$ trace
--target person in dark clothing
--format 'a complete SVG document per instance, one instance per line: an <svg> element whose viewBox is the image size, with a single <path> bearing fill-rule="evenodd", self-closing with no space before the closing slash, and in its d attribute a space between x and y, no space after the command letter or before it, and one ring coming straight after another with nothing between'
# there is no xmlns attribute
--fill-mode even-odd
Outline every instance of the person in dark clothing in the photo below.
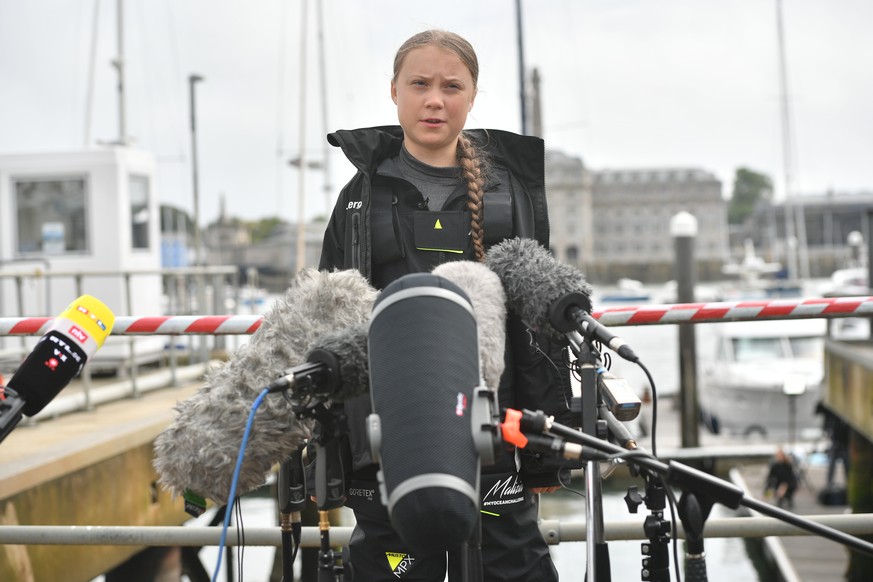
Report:
<svg viewBox="0 0 873 582"><path fill-rule="evenodd" d="M785 507L789 508L793 507L793 496L797 488L797 476L794 464L782 448L778 448L770 465L764 492L766 497L774 496L776 504L780 507Z"/></svg>
<svg viewBox="0 0 873 582"><path fill-rule="evenodd" d="M407 273L426 272L447 261L466 260L482 261L489 247L510 237L529 237L548 247L549 233L544 181L544 147L541 139L495 130L463 130L468 112L472 109L477 91L478 61L470 43L452 32L429 30L411 37L397 50L390 90L397 108L400 125L336 131L328 136L329 143L340 148L358 171L341 191L325 232L319 269L359 269L378 290ZM480 488L483 508L494 509L482 512L482 560L486 580L557 581L557 574L538 526L537 494L556 490L570 473L560 460L508 449L492 467L483 467ZM446 555L413 555L391 526L376 481L377 466L372 460L365 433L365 420L370 411L370 396L364 395L344 403L353 473L346 503L354 511L357 523L349 544L349 568L355 581L412 580L443 582L448 568L449 580L461 580L457 552ZM540 335L510 313L507 322L506 368L497 391L500 407L539 409L570 425L570 374L562 364L562 346Z"/></svg>
<svg viewBox="0 0 873 582"><path fill-rule="evenodd" d="M849 466L849 456L848 452L849 438L849 425L827 407L823 402L819 402L816 407L815 412L823 416L823 428L830 440L830 445L828 451L828 464L826 484L825 490L831 490L835 488L835 477L837 464L842 463L845 476L848 476Z"/></svg>

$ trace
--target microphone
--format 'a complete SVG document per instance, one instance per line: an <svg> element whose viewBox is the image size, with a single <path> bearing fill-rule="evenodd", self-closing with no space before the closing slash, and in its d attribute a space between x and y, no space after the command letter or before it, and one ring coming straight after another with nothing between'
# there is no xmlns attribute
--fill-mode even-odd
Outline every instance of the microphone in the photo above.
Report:
<svg viewBox="0 0 873 582"><path fill-rule="evenodd" d="M485 264L496 273L502 282L506 293L509 307L529 324L557 338L577 330L590 339L598 340L617 352L621 357L637 363L638 358L628 344L615 335L591 316L591 288L580 271L574 267L558 262L549 251L532 239L516 238L504 241L492 247L486 256Z"/></svg>
<svg viewBox="0 0 873 582"><path fill-rule="evenodd" d="M506 315L506 295L499 277L483 263L471 261L454 261L440 265L432 270L433 274L444 278L458 286L467 296L472 305L477 326L478 334L480 363L485 384L489 389L496 392L505 367Z"/></svg>
<svg viewBox="0 0 873 582"><path fill-rule="evenodd" d="M367 353L368 325L360 324L346 329L331 332L315 341L305 363L286 370L286 374L270 384L269 391L274 392L290 390L296 394L302 390L327 397L334 401L344 401L369 391L369 365ZM469 297L480 333L479 342L479 354L486 385L495 392L504 369L505 325L506 312L504 292L500 281L496 274L481 263L470 261L454 261L437 266L431 273L444 278L458 286Z"/></svg>
<svg viewBox="0 0 873 582"><path fill-rule="evenodd" d="M338 337L354 343L355 332L344 332L367 322L377 292L357 270L327 272L304 268L292 282L291 286L266 314L260 328L230 358L207 372L204 385L197 393L176 405L177 417L156 439L154 464L161 484L176 496L189 489L218 502L227 502L239 447L251 408L259 393L275 382L278 371L301 365L320 341L333 350ZM265 398L255 416L248 446L239 477L238 490L241 495L263 484L272 467L290 456L311 432L312 420L297 418L291 402L284 398ZM366 383L360 383L359 376L343 376L342 387L333 397L366 391ZM339 361L349 361L349 352L337 351Z"/></svg>
<svg viewBox="0 0 873 582"><path fill-rule="evenodd" d="M103 344L111 331L115 318L110 309L99 300L89 295L82 295L70 304L52 323L49 329L38 341L34 348L18 368L5 389L0 390L0 442L4 439L20 421L22 414L31 417L38 413L79 373L86 362Z"/></svg>
<svg viewBox="0 0 873 582"><path fill-rule="evenodd" d="M480 384L479 356L477 327L470 301L460 287L442 277L429 273L404 275L387 286L376 301L370 321L369 342L370 393L373 413L368 420L373 456L382 464L379 473L380 489L393 527L413 552L425 554L447 550L472 535L478 518L479 457L474 440L471 407L474 391Z"/></svg>
<svg viewBox="0 0 873 582"><path fill-rule="evenodd" d="M268 386L269 392L291 391L296 399L318 396L338 402L344 401L369 391L369 370L367 356L367 344L368 338L367 325L362 323L328 333L315 340L304 364L287 369L284 375Z"/></svg>

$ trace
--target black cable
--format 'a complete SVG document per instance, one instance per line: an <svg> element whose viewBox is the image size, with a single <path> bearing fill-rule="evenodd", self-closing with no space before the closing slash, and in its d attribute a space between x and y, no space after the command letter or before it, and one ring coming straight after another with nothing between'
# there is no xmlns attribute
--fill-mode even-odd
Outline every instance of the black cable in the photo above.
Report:
<svg viewBox="0 0 873 582"><path fill-rule="evenodd" d="M652 393L652 412L651 435L651 441L652 455L657 458L656 436L657 436L658 400L656 386L653 377L649 371L641 361L637 361L637 365L643 370L648 380Z"/></svg>
<svg viewBox="0 0 873 582"><path fill-rule="evenodd" d="M657 474L657 477L660 481L667 495L671 516L671 526L673 546L674 571L677 582L681 582L679 563L678 542L676 528L677 521L676 516L676 511L677 502L673 491L664 480L663 475Z"/></svg>
<svg viewBox="0 0 873 582"><path fill-rule="evenodd" d="M564 490L568 491L577 495L583 498L586 498L586 494L584 492L574 489L570 487L565 483L561 477L561 469L558 472L558 478L559 484L562 488Z"/></svg>
<svg viewBox="0 0 873 582"><path fill-rule="evenodd" d="M234 506L237 523L236 527L237 529L239 543L237 547L237 560L238 580L243 580L243 579L245 544L245 530L243 520L243 514L241 506L241 499L238 495L234 501Z"/></svg>

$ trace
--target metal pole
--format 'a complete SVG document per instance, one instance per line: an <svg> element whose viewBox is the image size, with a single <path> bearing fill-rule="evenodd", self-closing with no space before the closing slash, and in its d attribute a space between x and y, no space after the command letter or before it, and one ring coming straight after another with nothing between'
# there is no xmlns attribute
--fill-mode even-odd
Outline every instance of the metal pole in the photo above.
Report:
<svg viewBox="0 0 873 582"><path fill-rule="evenodd" d="M197 151L196 126L196 111L195 88L196 83L202 81L204 77L192 73L189 77L190 119L191 141L192 169L193 209L194 242L195 252L194 265L201 265L201 243L200 224L199 201L198 166Z"/></svg>
<svg viewBox="0 0 873 582"><path fill-rule="evenodd" d="M795 281L799 278L809 278L809 263L807 249L805 221L803 205L799 198L789 203L793 195L793 181L794 159L793 140L791 124L789 95L782 12L782 0L776 0L780 90L783 157L783 164L785 183L785 205L786 247L789 279ZM790 240L796 238L796 246L791 249Z"/></svg>
<svg viewBox="0 0 873 582"><path fill-rule="evenodd" d="M141 396L137 381L137 367L136 344L136 338L131 337L129 342L130 364L130 375L132 391L131 394L132 398L138 398ZM131 274L125 271L124 276L125 293L127 312L129 316L133 316L132 299Z"/></svg>
<svg viewBox="0 0 873 582"><path fill-rule="evenodd" d="M307 0L301 0L301 46L300 69L300 116L299 139L299 165L298 188L298 218L296 248L296 256L295 273L306 267L305 246L305 237L306 233L305 220L305 175L306 167L305 156L306 100L306 67L307 19Z"/></svg>
<svg viewBox="0 0 873 582"><path fill-rule="evenodd" d="M522 11L521 0L516 0L517 43L518 44L520 105L521 113L521 132L524 136L528 134L526 87L526 77L524 57L523 28Z"/></svg>
<svg viewBox="0 0 873 582"><path fill-rule="evenodd" d="M324 25L323 20L323 6L324 0L317 0L317 17L318 35L321 105L323 134L329 133L328 119L327 94L325 52ZM330 147L326 139L322 140L323 154L323 160L324 184L323 188L325 199L325 216L329 216L331 211L332 204L332 188L330 176L330 165L329 161Z"/></svg>
<svg viewBox="0 0 873 582"><path fill-rule="evenodd" d="M126 116L124 68L125 67L124 56L124 45L123 26L124 0L117 0L117 45L118 55L116 59L113 63L117 70L118 74L119 124L119 136L118 143L121 145L127 145Z"/></svg>
<svg viewBox="0 0 873 582"><path fill-rule="evenodd" d="M84 128L83 147L89 147L91 140L92 119L94 98L94 78L97 48L100 0L95 0L92 21L90 50L89 54L88 77L86 96L85 123Z"/></svg>
<svg viewBox="0 0 873 582"><path fill-rule="evenodd" d="M678 326L679 340L681 442L683 447L699 447L699 410L696 380L696 342L694 325L685 323ZM688 212L680 212L671 219L670 229L675 245L675 266L677 285L677 299L679 303L694 303L695 270L694 247L697 232L697 219Z"/></svg>

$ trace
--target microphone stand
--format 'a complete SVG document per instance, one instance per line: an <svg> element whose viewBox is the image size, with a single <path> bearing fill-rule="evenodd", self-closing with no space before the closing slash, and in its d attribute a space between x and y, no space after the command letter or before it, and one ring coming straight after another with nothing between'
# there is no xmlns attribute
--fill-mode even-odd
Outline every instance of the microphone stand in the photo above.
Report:
<svg viewBox="0 0 873 582"><path fill-rule="evenodd" d="M343 458L340 438L345 428L345 420L342 412L343 406L340 402L328 406L321 406L316 409L317 428L312 439L316 449L315 485L316 501L319 517L320 547L318 558L318 582L343 582L343 566L341 560L342 552L335 552L330 543L330 529L329 510L343 506L346 484L345 464Z"/></svg>
<svg viewBox="0 0 873 582"><path fill-rule="evenodd" d="M676 486L684 491L693 493L713 503L718 502L731 509L737 509L741 505L794 526L866 554L873 557L873 543L756 499L747 497L742 489L724 480L674 460L665 463L644 452L630 453L623 448L570 427L555 422L541 411L534 412L527 410L517 414L522 418L518 423L522 431L543 432L576 444L574 449L562 446L560 451L568 458L610 460L616 455L641 469L656 472L668 483Z"/></svg>
<svg viewBox="0 0 873 582"><path fill-rule="evenodd" d="M703 531L705 522L713 505L710 499L702 496L700 498L692 492L686 490L680 498L678 505L678 512L685 531L686 543L685 566L685 582L707 582L708 580L705 557Z"/></svg>
<svg viewBox="0 0 873 582"><path fill-rule="evenodd" d="M629 486L625 501L631 513L636 513L640 504L645 501L646 506L650 511L650 515L644 519L643 529L649 541L642 544L642 580L654 582L669 582L670 577L669 566L669 543L671 539L671 523L663 518L666 507L666 492L660 481L650 471L642 471L642 475L646 483L645 497L640 496L636 486Z"/></svg>
<svg viewBox="0 0 873 582"><path fill-rule="evenodd" d="M303 444L280 465L278 476L277 494L280 517L280 526L282 537L282 582L293 582L293 565L301 540L302 525L301 512L305 502L305 478L303 465L302 454L305 444Z"/></svg>
<svg viewBox="0 0 873 582"><path fill-rule="evenodd" d="M315 496L319 517L320 545L318 555L318 582L342 582L344 578L344 569L342 563L342 552L333 551L330 541L330 528L329 511L343 506L349 465L344 456L341 438L346 430L346 426L342 403L332 403L325 398L308 394L306 398L290 399L294 413L301 417L313 418L316 422L310 443L315 449Z"/></svg>
<svg viewBox="0 0 873 582"><path fill-rule="evenodd" d="M599 461L591 459L586 462L585 472L586 486L586 536L587 570L586 579L590 582L609 582L611 578L610 560L605 534L602 501L602 482ZM605 424L598 419L600 396L597 376L600 365L599 353L590 341L585 340L576 332L567 333L570 347L576 357L581 386L581 431L593 439L605 438Z"/></svg>

